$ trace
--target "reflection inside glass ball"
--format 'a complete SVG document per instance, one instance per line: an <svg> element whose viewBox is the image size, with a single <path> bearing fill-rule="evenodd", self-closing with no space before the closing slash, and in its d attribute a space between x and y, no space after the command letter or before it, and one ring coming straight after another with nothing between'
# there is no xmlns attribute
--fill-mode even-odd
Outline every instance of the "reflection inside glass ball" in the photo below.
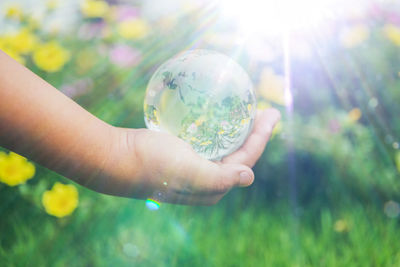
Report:
<svg viewBox="0 0 400 267"><path fill-rule="evenodd" d="M256 101L252 84L250 78L240 65L225 55L209 50L191 50L177 55L163 64L156 70L147 87L144 107L145 121L147 128L172 134L188 142L198 154L210 160L218 160L236 150L242 145L252 129L256 108Z"/></svg>

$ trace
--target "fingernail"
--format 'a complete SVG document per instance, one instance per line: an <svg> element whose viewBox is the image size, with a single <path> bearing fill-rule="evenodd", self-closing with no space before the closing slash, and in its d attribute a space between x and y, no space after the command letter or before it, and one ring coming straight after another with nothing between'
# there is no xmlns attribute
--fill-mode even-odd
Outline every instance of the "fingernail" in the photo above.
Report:
<svg viewBox="0 0 400 267"><path fill-rule="evenodd" d="M280 120L281 116L281 115L280 111L276 109L273 109L268 112L265 112L265 114L269 119L272 115L274 117L275 121L276 122Z"/></svg>
<svg viewBox="0 0 400 267"><path fill-rule="evenodd" d="M242 186L246 186L250 184L252 179L250 174L244 171L240 173L240 185Z"/></svg>

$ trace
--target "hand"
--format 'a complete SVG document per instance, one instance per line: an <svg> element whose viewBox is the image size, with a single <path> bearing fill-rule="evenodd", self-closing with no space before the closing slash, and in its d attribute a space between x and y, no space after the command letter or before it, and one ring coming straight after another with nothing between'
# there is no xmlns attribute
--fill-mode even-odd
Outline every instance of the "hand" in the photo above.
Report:
<svg viewBox="0 0 400 267"><path fill-rule="evenodd" d="M0 98L2 102L0 106L0 145L26 157L93 190L107 194L138 198L147 198L151 197L164 202L198 205L209 205L218 202L233 186L249 186L253 181L254 175L251 169L262 153L274 126L281 116L277 110L271 109L257 113L254 129L244 145L237 151L220 162L213 162L203 159L193 151L190 145L174 136L143 129L125 129L113 127L95 117L36 75L0 51Z"/></svg>
<svg viewBox="0 0 400 267"><path fill-rule="evenodd" d="M249 186L254 181L254 174L251 168L261 155L275 125L280 118L280 112L274 109L268 109L264 111L258 111L253 130L246 141L240 149L218 162L213 162L202 158L193 150L189 144L172 135L144 129L131 129L115 128L119 145L115 146L110 156L111 160L106 164L105 171L112 174L112 179L100 188L97 186L96 190L104 193L144 199L151 198L164 202L193 205L211 205L216 203L233 187Z"/></svg>

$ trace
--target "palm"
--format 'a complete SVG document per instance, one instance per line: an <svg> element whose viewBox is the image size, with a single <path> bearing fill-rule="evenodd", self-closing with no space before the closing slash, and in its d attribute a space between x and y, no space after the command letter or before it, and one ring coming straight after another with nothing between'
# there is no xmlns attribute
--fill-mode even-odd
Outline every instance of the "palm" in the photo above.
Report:
<svg viewBox="0 0 400 267"><path fill-rule="evenodd" d="M233 186L249 186L253 181L254 175L251 169L261 155L270 136L273 128L281 116L275 108L257 112L254 127L249 137L240 149L220 161L212 162L201 157L186 143L175 136L143 129L135 131L135 143L134 148L141 166L141 171L138 175L141 183L136 186L137 190L135 196L140 198L151 197L164 202L199 205L216 204Z"/></svg>

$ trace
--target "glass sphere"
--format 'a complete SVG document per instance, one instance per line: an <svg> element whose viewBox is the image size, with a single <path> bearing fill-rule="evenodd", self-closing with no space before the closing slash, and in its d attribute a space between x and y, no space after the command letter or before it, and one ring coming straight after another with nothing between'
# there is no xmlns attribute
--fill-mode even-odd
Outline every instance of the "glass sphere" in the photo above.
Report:
<svg viewBox="0 0 400 267"><path fill-rule="evenodd" d="M206 50L191 50L177 55L164 63L157 69L151 78L147 87L144 106L145 121L147 128L172 134L189 143L198 154L210 160L218 160L238 149L244 142L252 129L256 110L256 100L251 80L242 67L230 58L217 52Z"/></svg>

